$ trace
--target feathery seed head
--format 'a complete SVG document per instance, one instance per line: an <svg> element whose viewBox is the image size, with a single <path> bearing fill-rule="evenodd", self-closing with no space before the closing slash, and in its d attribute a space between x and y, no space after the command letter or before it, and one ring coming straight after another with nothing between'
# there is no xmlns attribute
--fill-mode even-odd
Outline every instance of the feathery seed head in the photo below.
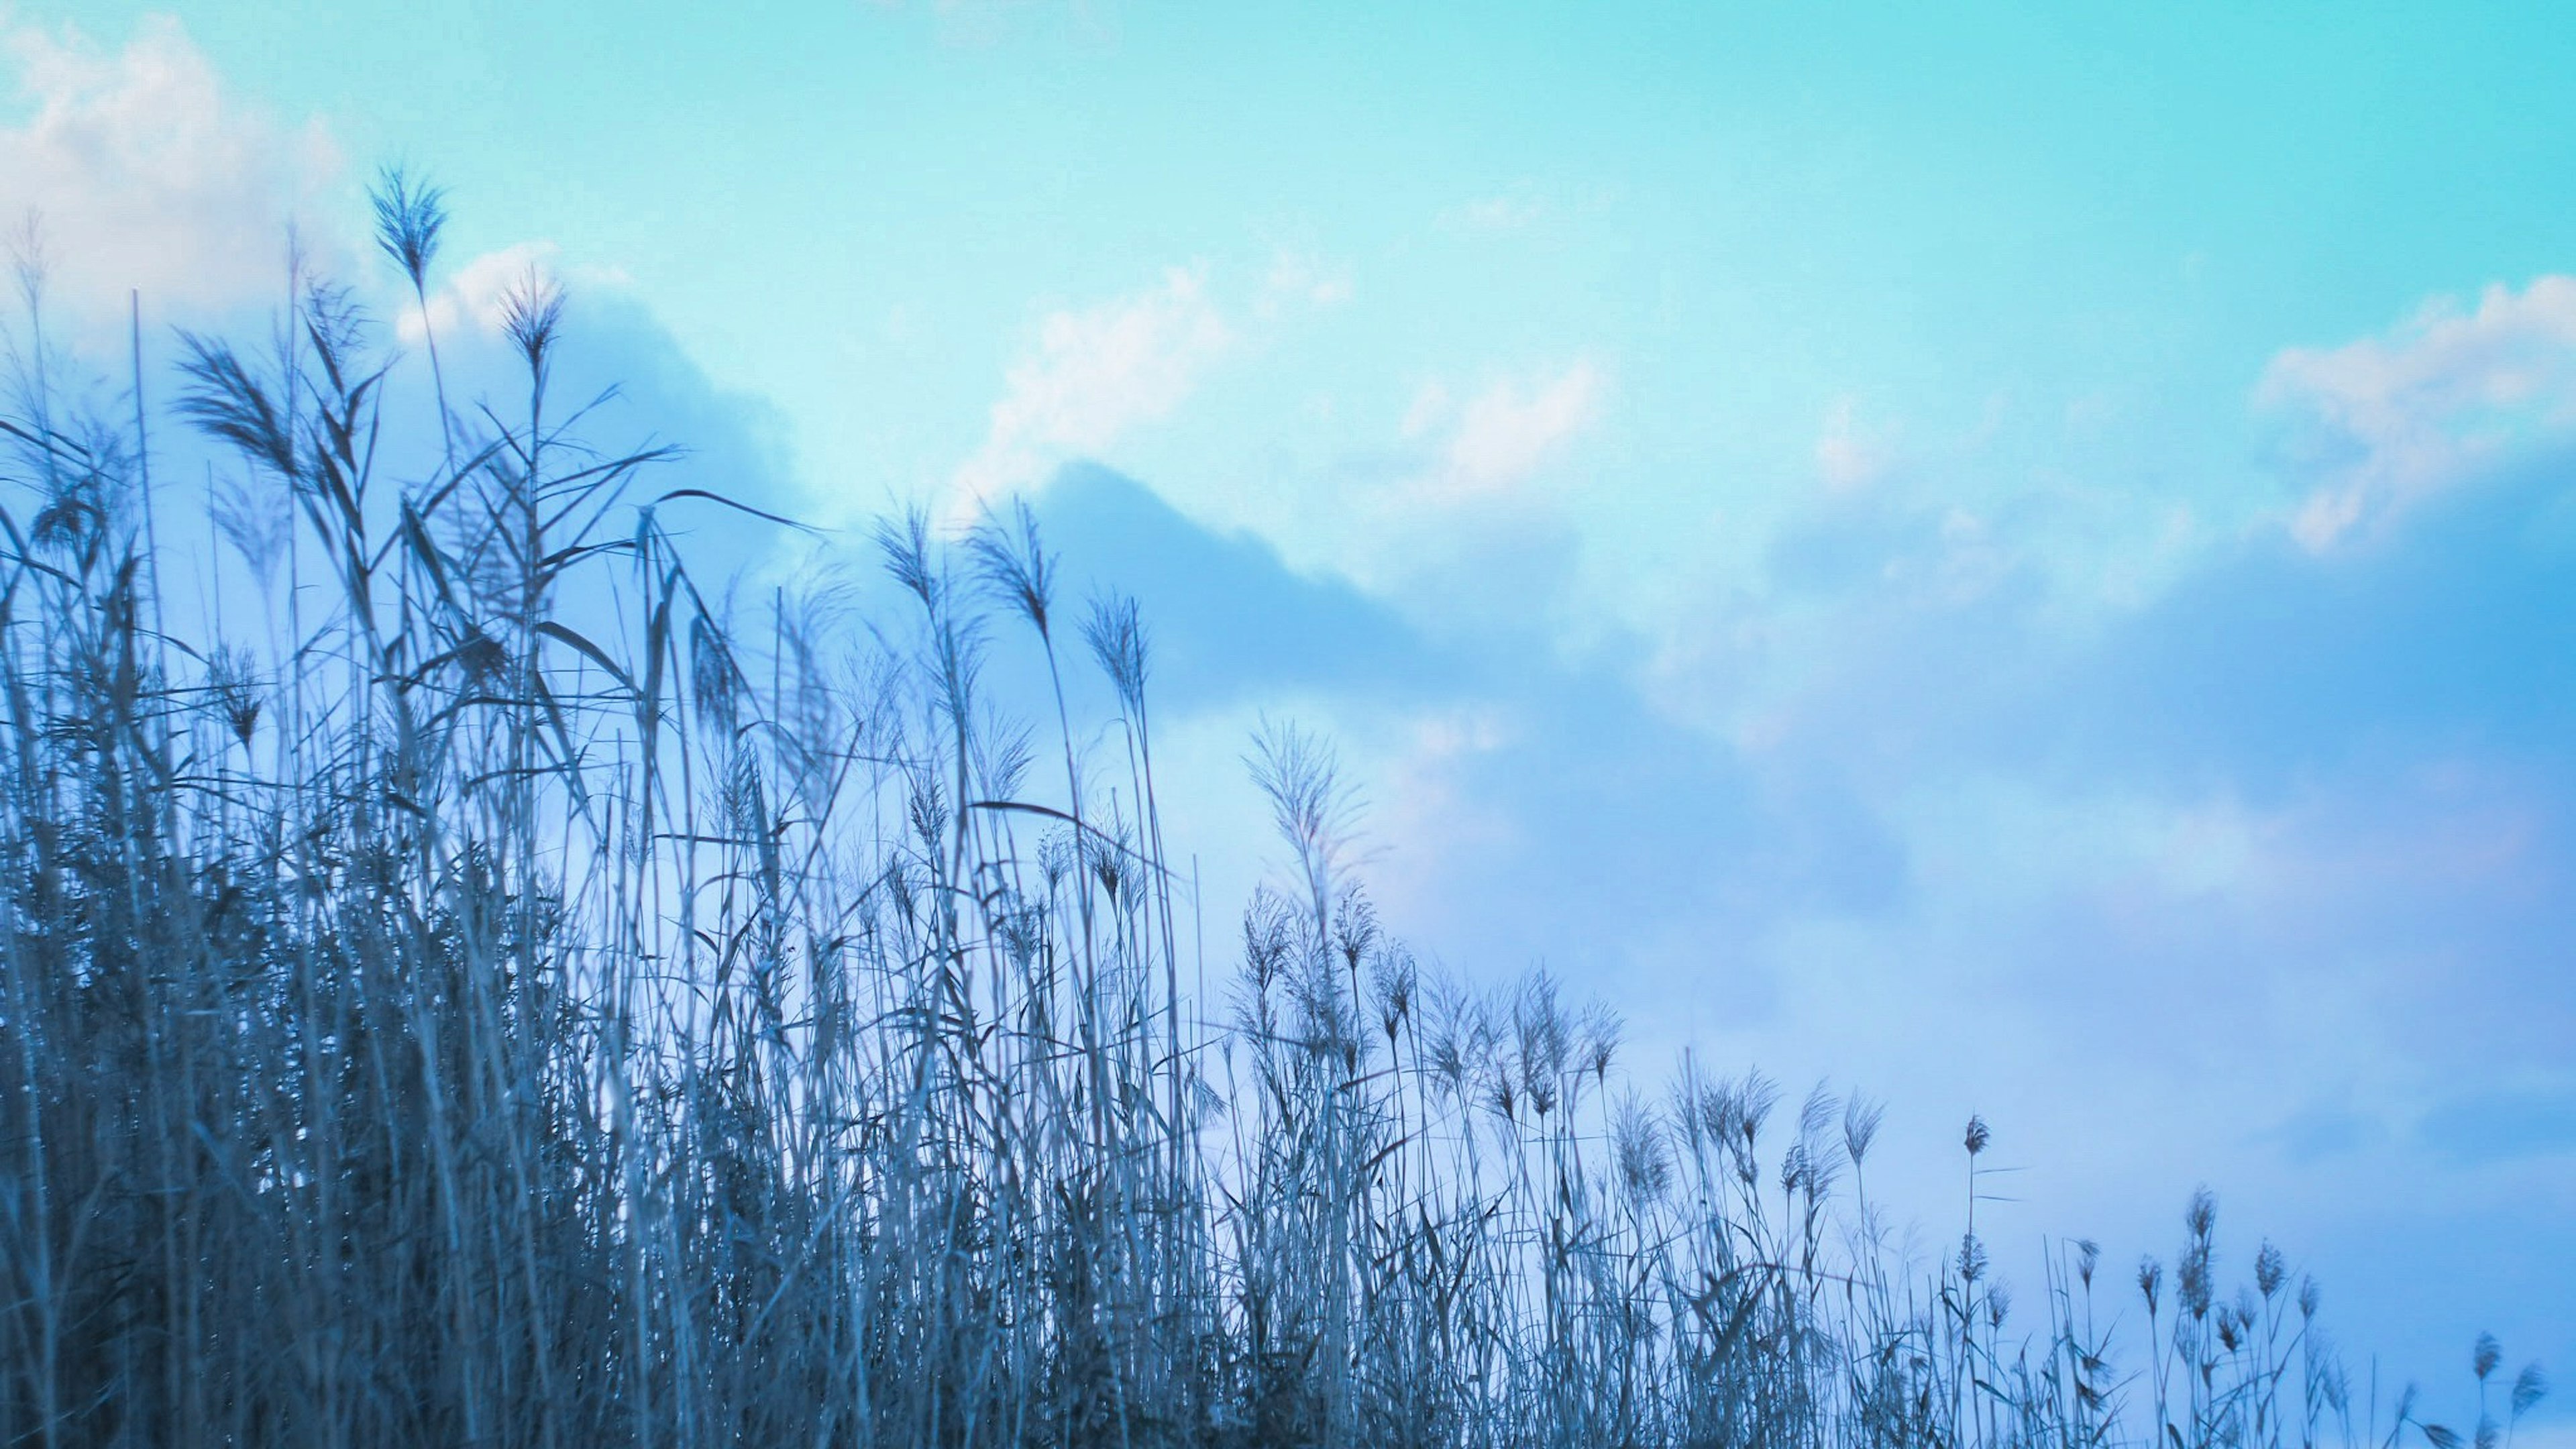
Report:
<svg viewBox="0 0 2576 1449"><path fill-rule="evenodd" d="M985 589L1029 620L1042 639L1050 637L1050 611L1056 564L1042 546L1033 510L1024 498L1013 500L1012 522L1007 526L987 515L967 535L966 547Z"/></svg>
<svg viewBox="0 0 2576 1449"><path fill-rule="evenodd" d="M1846 1154L1857 1168L1863 1161L1881 1127L1884 1111L1884 1103L1870 1103L1856 1093L1844 1102L1843 1131Z"/></svg>
<svg viewBox="0 0 2576 1449"><path fill-rule="evenodd" d="M2509 1396L2510 1414L2517 1420L2545 1398L2549 1390L2548 1381L2540 1363L2535 1361L2526 1365L2516 1377Z"/></svg>
<svg viewBox="0 0 2576 1449"><path fill-rule="evenodd" d="M1148 670L1149 639L1134 598L1112 594L1093 598L1083 629L1085 640L1130 715L1142 713Z"/></svg>
<svg viewBox="0 0 2576 1449"><path fill-rule="evenodd" d="M541 381L547 376L551 352L559 332L565 301L564 291L558 281L532 266L503 298L503 331L524 358L531 375Z"/></svg>
<svg viewBox="0 0 2576 1449"><path fill-rule="evenodd" d="M380 250L400 268L416 289L425 287L425 272L435 257L447 217L444 189L414 179L400 166L383 169L369 194L376 220L376 239Z"/></svg>
<svg viewBox="0 0 2576 1449"><path fill-rule="evenodd" d="M1614 1142L1621 1181L1631 1200L1648 1207L1660 1201L1669 1189L1671 1178L1670 1150L1662 1129L1652 1113L1632 1096L1622 1104L1614 1120Z"/></svg>
<svg viewBox="0 0 2576 1449"><path fill-rule="evenodd" d="M2205 1252L2195 1251L2185 1255L2177 1274L2177 1284L2183 1307L2196 1319L2206 1318L2212 1305L2212 1288L2209 1259Z"/></svg>
<svg viewBox="0 0 2576 1449"><path fill-rule="evenodd" d="M1592 1075L1597 1083L1606 1084L1606 1076L1616 1057L1622 1033L1620 1018L1596 1002L1584 1010L1579 1025L1578 1067Z"/></svg>
<svg viewBox="0 0 2576 1449"><path fill-rule="evenodd" d="M2191 1238L2197 1243L2206 1244L2213 1234L2216 1207L2214 1194L2205 1186L2196 1190L2186 1214L2186 1223Z"/></svg>
<svg viewBox="0 0 2576 1449"><path fill-rule="evenodd" d="M888 574L919 599L926 609L937 610L943 598L942 580L933 563L928 514L916 506L899 519L881 518L874 527L874 538Z"/></svg>
<svg viewBox="0 0 2576 1449"><path fill-rule="evenodd" d="M2256 1284L2263 1298L2270 1299L2278 1293L2286 1279L2286 1262L2280 1250L2268 1240L2261 1244L2255 1262Z"/></svg>
<svg viewBox="0 0 2576 1449"><path fill-rule="evenodd" d="M250 745L263 704L263 692L253 659L247 650L222 645L210 655L208 671L208 690L217 715L240 744Z"/></svg>

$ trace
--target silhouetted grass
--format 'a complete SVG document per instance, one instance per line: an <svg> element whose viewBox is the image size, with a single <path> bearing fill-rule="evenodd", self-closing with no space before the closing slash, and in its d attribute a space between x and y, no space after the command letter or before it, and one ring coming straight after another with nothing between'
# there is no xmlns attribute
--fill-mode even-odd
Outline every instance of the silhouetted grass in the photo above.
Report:
<svg viewBox="0 0 2576 1449"><path fill-rule="evenodd" d="M227 628L162 617L141 470L145 423L68 416L27 287L0 578L0 869L11 883L0 949L0 1440L51 1445L2112 1445L2386 1445L2414 1421L2357 1403L2277 1251L2232 1298L2217 1283L2210 1200L2193 1202L2181 1256L2115 1284L2091 1244L2070 1244L2017 1318L1973 1230L1937 1264L1892 1253L1864 1185L1878 1108L1683 1066L1665 1094L1641 1096L1618 1070L1618 1025L1538 976L1499 996L1426 975L1382 930L1337 848L1342 798L1322 744L1276 729L1253 752L1296 878L1249 903L1223 1021L1182 993L1188 931L1156 807L1144 624L1127 601L1099 601L1069 630L1052 561L1025 509L955 540L898 519L877 540L909 615L857 625L825 589L737 620L700 592L661 517L723 500L651 490L653 456L594 453L548 389L560 298L532 283L508 310L525 391L464 414L437 383L440 458L426 477L383 477L373 457L384 356L347 295L303 276L272 348L188 337L177 416L228 450L212 522L256 580L287 577L280 615ZM438 192L393 178L378 199L384 247L421 303L442 219ZM1034 636L1053 717L1034 729L1002 718L984 685L989 643L1006 628ZM1115 717L1075 719L1065 669L1101 669ZM2535 1366L2504 1394L2506 1434L2544 1390ZM1973 1198L1984 1123L1965 1137Z"/></svg>

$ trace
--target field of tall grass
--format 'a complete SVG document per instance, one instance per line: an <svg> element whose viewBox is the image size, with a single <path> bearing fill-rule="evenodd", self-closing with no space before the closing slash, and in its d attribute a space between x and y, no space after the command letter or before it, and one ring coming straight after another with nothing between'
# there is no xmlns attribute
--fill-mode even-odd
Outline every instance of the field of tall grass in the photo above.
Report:
<svg viewBox="0 0 2576 1449"><path fill-rule="evenodd" d="M727 516L738 504L656 481L660 455L597 450L549 375L568 336L558 294L532 281L506 312L523 384L504 396L451 398L435 345L398 360L348 293L301 271L271 339L182 336L176 376L132 379L126 405L88 408L46 338L41 278L22 266L0 527L0 875L0 1440L13 1445L2063 1446L2503 1445L2546 1384L2477 1347L2484 1418L2456 1434L2353 1383L2317 1327L2318 1292L2266 1246L2241 1288L2221 1282L2211 1199L2191 1200L2171 1262L2114 1265L2077 1240L2014 1302L1972 1225L1985 1124L1961 1137L1969 1232L1938 1254L1907 1255L1867 1186L1876 1108L1699 1067L1627 1077L1616 1023L1540 977L1499 993L1433 977L1382 931L1339 845L1341 795L1324 745L1283 727L1249 752L1293 870L1227 928L1204 933L1156 799L1147 623L1122 599L1072 600L1024 508L952 536L914 515L873 540L904 614L859 619L821 587L740 610L689 570L671 520ZM164 590L150 463L180 429L219 448L209 530L271 609L213 613ZM438 193L390 177L376 194L380 243L423 319L442 217ZM385 368L428 370L430 464L395 477L377 459Z"/></svg>

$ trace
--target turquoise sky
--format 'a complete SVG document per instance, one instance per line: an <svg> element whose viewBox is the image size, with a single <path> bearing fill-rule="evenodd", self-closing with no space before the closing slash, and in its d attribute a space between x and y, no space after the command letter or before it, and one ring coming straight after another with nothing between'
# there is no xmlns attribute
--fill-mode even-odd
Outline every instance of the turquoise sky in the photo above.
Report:
<svg viewBox="0 0 2576 1449"><path fill-rule="evenodd" d="M1328 729L1368 802L1365 843L1387 912L1429 954L1493 982L1539 961L1626 1012L1647 1069L1681 1047L1891 1096L1929 1237L1946 1235L1954 1123L1983 1110L2026 1171L2002 1232L2092 1234L2121 1256L2170 1249L2192 1186L2217 1188L2246 1263L2262 1230L2318 1269L2343 1340L2457 1398L2475 1331L2576 1375L2576 402L2576 17L2545 5L1061 5L21 4L1 9L17 94L0 132L0 205L44 209L75 307L105 318L139 285L156 323L254 307L284 218L396 309L359 229L372 169L406 159L448 185L456 212L438 304L470 354L477 305L532 260L569 279L595 375L634 383L633 418L696 447L699 472L830 525L919 501L955 522L1014 492L1032 498L1078 572L1134 588L1160 623L1180 806L1219 900L1264 869L1236 757L1261 712Z"/></svg>

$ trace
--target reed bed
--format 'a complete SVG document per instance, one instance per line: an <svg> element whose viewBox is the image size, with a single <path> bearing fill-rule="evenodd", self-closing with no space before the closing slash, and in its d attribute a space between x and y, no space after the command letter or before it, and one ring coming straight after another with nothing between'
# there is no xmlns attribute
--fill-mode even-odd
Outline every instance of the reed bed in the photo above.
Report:
<svg viewBox="0 0 2576 1449"><path fill-rule="evenodd" d="M431 337L435 457L399 478L376 460L387 352L349 295L301 272L268 345L187 336L170 410L75 408L31 276L18 326L0 579L0 873L0 1440L14 1445L1797 1446L2278 1446L2497 1443L2546 1388L2529 1369L2465 1436L2356 1398L2316 1325L2317 1293L2267 1247L2233 1297L2219 1287L2210 1200L2193 1202L2175 1265L2118 1273L2075 1242L2017 1314L1974 1231L1931 1262L1895 1252L1865 1187L1876 1109L1686 1064L1650 1096L1621 1072L1617 1024L1539 977L1497 994L1428 975L1381 928L1345 859L1330 752L1292 729L1265 733L1251 755L1294 869L1246 909L1212 1002L1154 789L1147 630L1130 602L1069 603L1025 508L949 537L915 516L879 530L902 616L857 620L823 587L737 613L694 578L665 520L735 504L655 483L660 454L597 451L548 384L564 335L560 297L532 283L507 313L523 387L452 410ZM188 428L224 453L210 524L272 612L229 628L179 618L163 596L148 469L154 428ZM377 195L382 248L422 303L443 217L437 192L391 178ZM987 676L1013 633L1043 673L998 690ZM1964 1135L1972 1207L1985 1125Z"/></svg>

